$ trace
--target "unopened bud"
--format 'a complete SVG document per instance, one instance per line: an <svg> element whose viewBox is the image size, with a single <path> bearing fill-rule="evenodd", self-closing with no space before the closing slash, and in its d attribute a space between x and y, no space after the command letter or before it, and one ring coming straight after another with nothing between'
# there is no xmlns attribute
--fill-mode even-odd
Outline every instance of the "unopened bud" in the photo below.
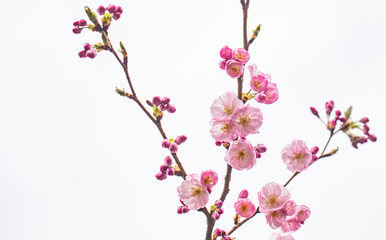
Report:
<svg viewBox="0 0 386 240"><path fill-rule="evenodd" d="M187 140L187 137L184 135L180 135L182 136L178 136L175 140L175 142L179 145L183 143Z"/></svg>
<svg viewBox="0 0 386 240"><path fill-rule="evenodd" d="M241 191L238 196L238 198L245 199L243 198L248 198L248 191L245 189L241 190Z"/></svg>
<svg viewBox="0 0 386 240"><path fill-rule="evenodd" d="M358 121L364 124L368 123L369 122L369 118L365 117L364 117Z"/></svg>
<svg viewBox="0 0 386 240"><path fill-rule="evenodd" d="M169 149L171 153L176 153L178 150L178 146L175 142L171 142L169 146Z"/></svg>
<svg viewBox="0 0 386 240"><path fill-rule="evenodd" d="M155 176L157 179L161 181L166 179L167 177L168 176L164 173L160 172L158 172Z"/></svg>
<svg viewBox="0 0 386 240"><path fill-rule="evenodd" d="M310 109L313 115L317 116L319 119L319 115L317 110L315 110L317 109L311 106Z"/></svg>
<svg viewBox="0 0 386 240"><path fill-rule="evenodd" d="M173 161L171 157L169 156L167 156L164 160L164 165L169 166L171 166L173 163Z"/></svg>

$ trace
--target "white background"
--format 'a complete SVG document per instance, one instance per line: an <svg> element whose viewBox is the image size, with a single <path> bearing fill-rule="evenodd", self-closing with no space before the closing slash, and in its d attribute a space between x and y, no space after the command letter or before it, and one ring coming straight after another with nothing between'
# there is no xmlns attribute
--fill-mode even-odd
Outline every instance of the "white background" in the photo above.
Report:
<svg viewBox="0 0 386 240"><path fill-rule="evenodd" d="M133 102L116 94L115 87L128 88L123 71L110 53L102 52L94 59L80 59L77 54L86 42L95 43L101 41L98 35L88 31L76 36L71 32L73 22L86 17L83 8L86 4L93 9L111 2L87 1L2 1L0 49L0 240L163 239L203 239L206 228L204 215L196 211L182 216L175 213L179 203L176 189L182 178L171 177L160 183L154 177L168 152L160 147L161 137L154 126ZM262 108L264 123L259 134L249 138L254 144L263 143L269 148L253 169L241 172L234 170L229 194L225 206L225 213L216 226L228 230L232 227L233 204L242 188L249 189L251 199L257 204L257 193L269 180L283 184L292 175L281 161L280 150L293 139L304 139L310 148L315 145L322 147L329 135L323 126L309 111L309 106L315 106L322 112L326 101L334 99L338 109L343 110L353 104L353 118L370 117L370 130L378 136L379 141L359 146L359 150L354 149L344 134L335 136L330 147L341 147L337 155L320 161L298 176L288 187L294 201L309 206L312 212L310 218L294 236L296 240L343 239L362 239L385 240L384 223L386 195L385 190L385 113L386 17L384 0L298 0L250 1L248 33L258 24L262 24L261 33L250 49L251 63L256 63L261 71L271 74L280 91L279 101L269 106L253 105ZM220 176L220 181L211 196L210 204L220 196L225 170L224 149L216 147L209 133L209 107L213 100L227 91L236 91L237 83L218 68L220 48L225 45L235 48L242 47L242 12L239 0L186 1L166 0L128 1L113 2L124 9L122 18L111 25L110 34L113 44L124 42L129 53L129 70L138 95L143 101L156 95L170 97L177 108L176 114L166 114L163 120L165 130L170 138L183 134L188 135L188 141L179 147L179 156L189 174L213 168ZM233 234L238 239L269 239L272 231L261 214Z"/></svg>

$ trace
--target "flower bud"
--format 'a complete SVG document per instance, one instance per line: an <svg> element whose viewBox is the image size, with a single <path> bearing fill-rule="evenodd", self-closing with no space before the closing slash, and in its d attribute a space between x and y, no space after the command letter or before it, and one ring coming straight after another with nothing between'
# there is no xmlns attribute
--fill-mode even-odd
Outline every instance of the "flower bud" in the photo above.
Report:
<svg viewBox="0 0 386 240"><path fill-rule="evenodd" d="M220 215L224 213L224 209L223 208L219 208L218 210L217 208L217 211Z"/></svg>
<svg viewBox="0 0 386 240"><path fill-rule="evenodd" d="M178 146L175 142L171 142L169 145L169 149L171 152L172 153L176 153L178 150Z"/></svg>
<svg viewBox="0 0 386 240"><path fill-rule="evenodd" d="M182 209L184 206L179 206L177 209L177 213L180 214L182 214L182 212L183 214Z"/></svg>
<svg viewBox="0 0 386 240"><path fill-rule="evenodd" d="M91 48L91 44L90 43L86 43L85 45L84 43L84 50L90 50Z"/></svg>
<svg viewBox="0 0 386 240"><path fill-rule="evenodd" d="M221 237L225 236L226 232L224 230L220 230L218 227L214 232L214 233L216 236L217 237Z"/></svg>
<svg viewBox="0 0 386 240"><path fill-rule="evenodd" d="M116 13L118 13L122 14L123 10L123 8L119 6L117 6L116 11Z"/></svg>
<svg viewBox="0 0 386 240"><path fill-rule="evenodd" d="M170 100L170 98L169 97L165 97L162 99L162 103L166 105L169 104Z"/></svg>
<svg viewBox="0 0 386 240"><path fill-rule="evenodd" d="M112 4L110 4L106 7L106 11L107 10L111 13L115 13L116 9L116 6Z"/></svg>
<svg viewBox="0 0 386 240"><path fill-rule="evenodd" d="M169 140L165 139L162 141L162 147L165 148L169 148L170 143Z"/></svg>
<svg viewBox="0 0 386 240"><path fill-rule="evenodd" d="M161 172L158 172L155 176L157 179L161 181L166 179L167 177L167 175Z"/></svg>
<svg viewBox="0 0 386 240"><path fill-rule="evenodd" d="M319 147L317 146L313 146L315 147L312 147L310 151L311 151L312 154L316 154L319 150Z"/></svg>
<svg viewBox="0 0 386 240"><path fill-rule="evenodd" d="M86 26L87 25L87 21L83 19L82 19L80 20L79 21L79 26Z"/></svg>
<svg viewBox="0 0 386 240"><path fill-rule="evenodd" d="M218 220L220 218L220 214L218 212L214 212L213 215L214 219Z"/></svg>
<svg viewBox="0 0 386 240"><path fill-rule="evenodd" d="M363 128L363 132L365 135L369 135L369 131L370 129L368 125L364 125Z"/></svg>
<svg viewBox="0 0 386 240"><path fill-rule="evenodd" d="M183 206L182 209L182 213L188 213L189 212L189 208L187 206Z"/></svg>
<svg viewBox="0 0 386 240"><path fill-rule="evenodd" d="M166 105L162 103L159 105L159 109L162 111L165 111L166 109Z"/></svg>
<svg viewBox="0 0 386 240"><path fill-rule="evenodd" d="M266 146L262 144L258 144L255 148L259 153L262 153L266 152L267 148Z"/></svg>
<svg viewBox="0 0 386 240"><path fill-rule="evenodd" d="M85 58L86 56L86 50L83 50L78 53L78 54L80 58Z"/></svg>
<svg viewBox="0 0 386 240"><path fill-rule="evenodd" d="M103 7L105 6L99 6L97 9L98 14L100 15L104 15L105 14L105 10L107 10Z"/></svg>
<svg viewBox="0 0 386 240"><path fill-rule="evenodd" d="M341 111L340 110L336 110L335 113L336 116L340 116L341 115Z"/></svg>
<svg viewBox="0 0 386 240"><path fill-rule="evenodd" d="M220 69L225 70L226 66L227 60L223 60L219 62L219 65Z"/></svg>
<svg viewBox="0 0 386 240"><path fill-rule="evenodd" d="M166 110L170 113L174 113L176 111L176 107L175 109L174 105L169 104L168 103L167 108Z"/></svg>
<svg viewBox="0 0 386 240"><path fill-rule="evenodd" d="M217 200L215 201L215 205L217 208L221 208L223 206L223 202L221 200Z"/></svg>
<svg viewBox="0 0 386 240"><path fill-rule="evenodd" d="M224 46L220 51L220 57L226 60L228 60L232 58L232 48L231 50L228 46Z"/></svg>
<svg viewBox="0 0 386 240"><path fill-rule="evenodd" d="M113 15L113 19L116 20L118 20L120 18L121 14L122 13L118 13L116 11Z"/></svg>
<svg viewBox="0 0 386 240"><path fill-rule="evenodd" d="M168 169L167 167L166 174L169 176L173 176L175 172L174 169L175 168L170 167Z"/></svg>
<svg viewBox="0 0 386 240"><path fill-rule="evenodd" d="M158 107L161 103L161 98L158 96L154 96L152 100L152 104Z"/></svg>
<svg viewBox="0 0 386 240"><path fill-rule="evenodd" d="M313 115L317 116L319 119L319 115L317 110L315 110L317 109L311 106L310 109Z"/></svg>
<svg viewBox="0 0 386 240"><path fill-rule="evenodd" d="M215 142L216 146L221 146L222 145L221 141L217 141Z"/></svg>
<svg viewBox="0 0 386 240"><path fill-rule="evenodd" d="M97 55L97 51L94 49L89 49L91 50L87 50L86 55L88 57L92 59L96 57Z"/></svg>
<svg viewBox="0 0 386 240"><path fill-rule="evenodd" d="M169 156L167 156L164 160L164 165L167 166L171 166L173 163L173 161L171 157Z"/></svg>
<svg viewBox="0 0 386 240"><path fill-rule="evenodd" d="M239 194L238 198L243 198L241 199L245 198L248 198L248 191L245 189L241 190L241 192Z"/></svg>
<svg viewBox="0 0 386 240"><path fill-rule="evenodd" d="M369 118L365 117L364 117L358 121L364 124L368 123L369 122Z"/></svg>
<svg viewBox="0 0 386 240"><path fill-rule="evenodd" d="M72 29L72 30L74 34L80 34L83 29L84 28L79 28L79 26L77 26Z"/></svg>
<svg viewBox="0 0 386 240"><path fill-rule="evenodd" d="M166 174L166 172L169 167L170 166L162 165L160 167L160 171L165 174Z"/></svg>
<svg viewBox="0 0 386 240"><path fill-rule="evenodd" d="M377 138L374 134L371 134L367 137L371 140L370 141L374 142L378 139Z"/></svg>
<svg viewBox="0 0 386 240"><path fill-rule="evenodd" d="M175 140L175 142L179 145L183 143L187 140L187 137L184 135L180 135L182 136L178 136Z"/></svg>

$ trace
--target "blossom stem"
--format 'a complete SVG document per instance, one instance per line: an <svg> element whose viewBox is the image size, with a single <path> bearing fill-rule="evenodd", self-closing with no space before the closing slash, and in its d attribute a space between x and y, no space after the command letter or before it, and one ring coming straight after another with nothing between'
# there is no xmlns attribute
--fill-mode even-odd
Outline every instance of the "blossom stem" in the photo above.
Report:
<svg viewBox="0 0 386 240"><path fill-rule="evenodd" d="M115 57L118 61L122 67L125 73L126 78L130 87L132 95L128 97L137 103L137 104L147 116L155 125L159 131L163 139L168 139L166 134L163 129L162 126L161 122L156 120L144 106L137 96L134 89L128 70L128 66L121 59L113 47L111 43L109 38L108 37L109 47L109 51L112 52ZM176 163L180 170L182 176L184 180L185 179L187 174L180 161L176 153L172 153L172 155Z"/></svg>

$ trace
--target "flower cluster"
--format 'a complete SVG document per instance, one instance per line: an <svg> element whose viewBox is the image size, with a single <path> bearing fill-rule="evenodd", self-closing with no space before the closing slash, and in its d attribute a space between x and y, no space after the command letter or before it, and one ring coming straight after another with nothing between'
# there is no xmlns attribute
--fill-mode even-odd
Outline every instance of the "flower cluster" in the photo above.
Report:
<svg viewBox="0 0 386 240"><path fill-rule="evenodd" d="M83 29L88 27L86 27L87 25L87 21L83 19L82 19L78 21L75 21L73 24L74 28L72 29L73 33L78 34L80 34Z"/></svg>
<svg viewBox="0 0 386 240"><path fill-rule="evenodd" d="M278 89L276 84L272 82L271 76L262 72L257 70L257 68L256 64L253 64L247 67L250 72L251 78L250 82L250 86L253 91L255 91L254 95L255 100L260 103L268 104L272 104L278 100L279 94Z"/></svg>
<svg viewBox="0 0 386 240"><path fill-rule="evenodd" d="M160 172L159 172L154 176L159 180L163 180L167 178L167 176L172 176L175 174L175 170L173 166L172 168L173 161L171 157L169 156L167 156L164 160L164 164L160 166Z"/></svg>
<svg viewBox="0 0 386 240"><path fill-rule="evenodd" d="M362 117L359 121L355 121L351 120L351 115L352 107L349 107L347 111L344 112L343 116L340 110L335 110L335 116L331 121L330 118L331 114L334 108L334 100L325 103L325 109L328 121L326 125L327 129L333 132L336 128L339 121L341 124L336 132L341 130L346 133L350 140L354 148L358 148L358 144L364 144L369 140L373 142L377 141L377 137L369 132L370 128L368 124L369 120L369 117ZM315 107L310 107L311 113L320 119L319 113ZM350 131L355 129L359 129L363 135L361 136L354 133Z"/></svg>
<svg viewBox="0 0 386 240"><path fill-rule="evenodd" d="M213 186L216 185L218 179L217 175L214 171L208 170L209 171L202 172L200 177L196 174L187 175L186 180L182 182L180 186L177 189L178 195L182 204L190 210L197 210L201 208L205 207L209 200L209 195Z"/></svg>
<svg viewBox="0 0 386 240"><path fill-rule="evenodd" d="M288 190L284 187L274 182L270 182L265 185L259 193L258 191L258 197L260 205L259 211L266 214L265 215L267 222L271 228L275 229L281 227L281 230L285 232L292 232L298 230L300 227L309 216L310 212L309 208L303 205L297 206L294 201L290 200L291 195Z"/></svg>
<svg viewBox="0 0 386 240"><path fill-rule="evenodd" d="M153 116L157 118L158 119L162 119L163 115L163 113L165 110L170 113L174 113L176 110L175 106L171 104L170 103L170 99L169 97L165 97L161 99L159 96L154 96L151 103L153 107Z"/></svg>
<svg viewBox="0 0 386 240"><path fill-rule="evenodd" d="M216 203L211 206L211 212L210 212L214 219L218 220L220 217L220 215L224 213L224 209L222 208L223 204L224 203L220 200L216 200L215 202Z"/></svg>
<svg viewBox="0 0 386 240"><path fill-rule="evenodd" d="M244 72L244 64L248 62L250 58L248 51L242 48L238 48L233 50L227 46L224 46L220 51L220 57L224 59L219 63L220 68L224 70L226 70L226 72L229 76L233 78L237 78L241 76Z"/></svg>
<svg viewBox="0 0 386 240"><path fill-rule="evenodd" d="M109 4L106 8L103 6L99 6L97 10L98 14L101 15L105 15L106 10L111 14L114 20L118 20L120 17L123 11L122 7L113 5L114 4Z"/></svg>
<svg viewBox="0 0 386 240"><path fill-rule="evenodd" d="M97 53L97 51L93 48L92 47L89 43L86 43L84 46L84 50L80 51L78 54L80 58L84 58L88 57L92 59L96 57Z"/></svg>
<svg viewBox="0 0 386 240"><path fill-rule="evenodd" d="M178 150L178 145L179 145L183 143L187 140L187 137L184 135L180 135L182 136L179 136L175 139L164 139L161 144L161 145L163 148L167 148L169 149L171 153L176 153Z"/></svg>

